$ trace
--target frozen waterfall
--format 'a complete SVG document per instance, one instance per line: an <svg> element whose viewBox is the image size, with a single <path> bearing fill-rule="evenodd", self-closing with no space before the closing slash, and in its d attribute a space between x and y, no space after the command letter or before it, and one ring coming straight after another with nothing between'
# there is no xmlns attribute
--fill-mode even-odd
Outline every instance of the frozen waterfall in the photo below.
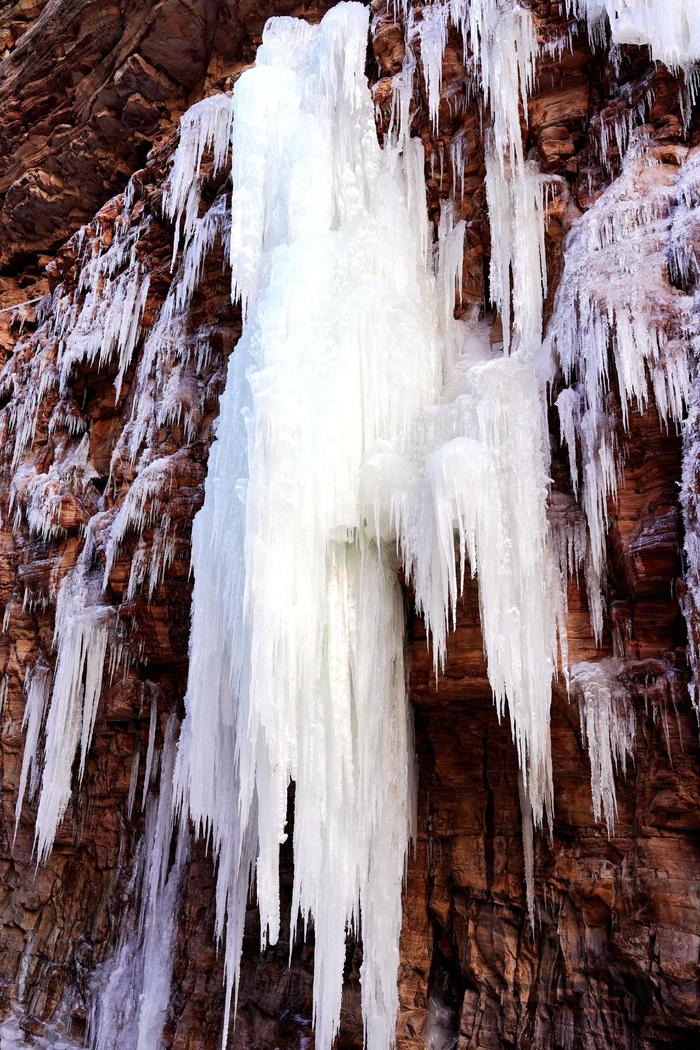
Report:
<svg viewBox="0 0 700 1050"><path fill-rule="evenodd" d="M512 358L490 349L484 328L452 319L465 231L445 206L437 248L428 252L421 143L400 133L383 151L378 145L371 96L364 72L369 12L357 3L333 7L318 26L283 18L268 22L254 68L241 76L233 93L231 266L234 295L244 303L244 333L232 356L193 545L194 588L188 693L176 773L177 792L200 832L211 836L219 865L218 929L225 932L229 989L237 985L245 902L254 875L264 947L280 934L279 851L287 836L287 792L294 781L294 878L292 923L313 921L315 936L315 1015L317 1044L329 1048L338 1028L347 931L361 931L363 1007L369 1050L384 1050L395 1038L402 875L413 819L412 740L403 669L403 605L395 576L401 560L432 637L436 667L442 666L466 571L477 574L489 674L499 711L508 710L536 822L550 809L549 706L564 605L561 577L551 552L547 519L548 459L544 396L523 334ZM184 203L198 163L190 114L171 182ZM505 172L523 156L509 139L521 87L517 74L510 82L515 96L496 136ZM532 334L532 295L516 318ZM225 143L216 141L215 156L226 155Z"/></svg>

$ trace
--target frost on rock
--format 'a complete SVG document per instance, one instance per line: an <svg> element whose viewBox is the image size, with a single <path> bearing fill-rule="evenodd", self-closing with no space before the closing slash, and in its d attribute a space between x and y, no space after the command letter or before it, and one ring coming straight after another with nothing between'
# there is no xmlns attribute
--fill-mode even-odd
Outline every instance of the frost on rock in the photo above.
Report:
<svg viewBox="0 0 700 1050"><path fill-rule="evenodd" d="M80 513L75 498L75 492L84 494L95 474L89 463L89 438L87 434L76 444L72 438L58 441L54 459L47 473L37 474L35 464L24 464L17 469L10 484L8 508L14 517L14 528L18 528L24 511L29 531L44 541L49 541L65 535L64 521L73 521Z"/></svg>
<svg viewBox="0 0 700 1050"><path fill-rule="evenodd" d="M693 678L691 690L698 711L697 681L700 667L700 389L700 149L691 150L680 171L676 185L678 204L672 227L669 249L669 266L672 279L693 297L690 330L692 380L687 418L683 425L683 462L681 498L684 525L685 591L682 604L688 627L688 652Z"/></svg>
<svg viewBox="0 0 700 1050"><path fill-rule="evenodd" d="M628 761L633 760L636 731L636 715L629 688L618 677L625 668L622 659L611 658L594 662L583 662L571 666L571 694L578 699L582 738L588 750L591 768L591 786L594 817L598 821L604 818L609 834L613 834L617 812L615 774L625 775Z"/></svg>
<svg viewBox="0 0 700 1050"><path fill-rule="evenodd" d="M149 278L137 256L137 247L142 230L139 222L133 220L131 210L134 188L130 183L125 194L125 207L118 219L111 239L105 243L100 236L88 246L83 244L83 254L78 284L72 300L59 295L52 316L52 332L58 340L58 359L61 392L65 391L68 379L74 367L81 362L101 367L116 354L118 365L115 386L117 400L139 335L149 287Z"/></svg>
<svg viewBox="0 0 700 1050"><path fill-rule="evenodd" d="M217 931L225 935L228 991L236 988L249 881L254 871L264 947L279 936L279 847L287 835L287 787L295 781L292 930L299 915L315 929L314 1014L317 1044L327 1049L338 1029L347 930L361 930L363 1007L369 1050L385 1050L395 1039L402 876L413 811L412 742L403 671L403 614L395 562L402 560L428 624L439 669L467 571L478 578L488 670L500 714L508 710L535 823L551 810L549 711L564 609L561 577L547 523L548 463L545 398L524 337L511 358L491 350L481 325L453 321L455 293L460 288L465 226L444 206L433 260L428 259L422 146L394 123L409 113L400 90L395 97L393 129L381 151L364 70L368 12L359 4L338 4L317 27L286 18L268 22L254 69L244 72L233 91L231 252L232 288L244 307L244 331L229 364L201 510L193 528L194 585L188 690L176 772L177 793L199 832L211 838L218 860ZM501 140L511 131L505 116L498 147L522 159L522 148ZM530 310L526 294L517 299L518 320ZM539 235L534 249L541 300ZM536 207L528 187L524 207ZM412 76L410 56L401 76Z"/></svg>
<svg viewBox="0 0 700 1050"><path fill-rule="evenodd" d="M171 482L177 459L182 458L182 454L175 453L170 456L158 458L149 462L144 462L119 507L111 526L105 552L104 587L108 584L109 578L127 532L134 531L141 538L145 529L156 526L157 534L152 543L146 547L138 546L132 560L130 576L127 592L127 600L131 600L142 584L147 580L149 598L161 581L174 555L174 541L168 509Z"/></svg>
<svg viewBox="0 0 700 1050"><path fill-rule="evenodd" d="M615 415L626 429L630 409L645 410L652 395L663 425L679 424L686 409L690 384L689 335L694 325L692 295L670 284L668 259L678 258L673 233L679 169L671 164L660 165L642 138L626 157L621 175L571 229L565 242L564 267L543 349L553 374L558 368L568 384L557 398L562 440L568 447L573 492L579 491L587 528L587 541L577 549L577 562L584 566L593 628L599 640L602 634L604 577L609 497L615 497L621 462Z"/></svg>

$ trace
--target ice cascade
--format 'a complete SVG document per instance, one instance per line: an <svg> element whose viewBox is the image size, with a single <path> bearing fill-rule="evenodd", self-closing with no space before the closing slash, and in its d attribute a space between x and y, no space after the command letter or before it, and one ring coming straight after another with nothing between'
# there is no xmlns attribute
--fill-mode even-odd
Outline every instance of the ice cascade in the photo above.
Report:
<svg viewBox="0 0 700 1050"><path fill-rule="evenodd" d="M248 885L255 877L263 946L276 941L280 932L279 851L287 836L288 787L294 781L294 878L291 923L313 921L315 935L314 1017L317 1045L327 1050L338 1028L347 931L363 934L363 1011L369 1050L386 1050L395 1040L402 875L413 818L412 740L403 669L403 606L395 569L402 562L428 626L439 673L466 573L477 574L489 676L500 713L508 710L535 823L550 809L549 707L563 617L562 579L551 550L546 512L548 457L543 390L521 338L511 358L491 349L483 326L453 320L454 294L461 282L464 227L444 205L436 251L429 250L421 143L398 130L384 150L378 146L371 97L364 73L369 12L357 3L340 3L316 26L283 17L268 21L254 68L242 74L233 92L233 121L218 120L222 135L232 126L232 211L230 251L233 295L243 303L245 329L230 361L201 509L193 528L194 589L186 711L175 770L176 793L200 833L210 836L218 862L217 931L226 935L226 971L229 995L236 989ZM182 153L175 156L177 194L183 203L199 169L190 111ZM226 156L225 143L215 141L215 156Z"/></svg>

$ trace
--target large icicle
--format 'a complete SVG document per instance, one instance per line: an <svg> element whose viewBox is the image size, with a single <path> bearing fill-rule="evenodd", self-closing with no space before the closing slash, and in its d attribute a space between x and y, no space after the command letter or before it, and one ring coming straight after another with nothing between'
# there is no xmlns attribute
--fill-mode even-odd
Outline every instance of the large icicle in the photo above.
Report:
<svg viewBox="0 0 700 1050"><path fill-rule="evenodd" d="M90 532L77 563L64 578L58 595L54 641L57 651L55 678L45 730L44 762L39 805L36 822L36 842L39 861L45 860L52 848L55 835L71 796L72 770L76 755L80 750L79 779L83 776L88 748L91 741L101 690L113 611L110 607L99 604L99 574L91 571L94 544Z"/></svg>
<svg viewBox="0 0 700 1050"><path fill-rule="evenodd" d="M195 521L193 544L195 584L187 713L179 755L178 784L197 826L211 829L219 858L219 930L228 914L227 974L230 987L236 982L249 868L255 864L263 943L277 940L280 926L278 856L286 831L287 785L295 779L294 908L316 926L315 1015L318 1046L329 1047L338 1027L347 928L364 922L363 1002L369 1046L379 1049L392 1044L398 1005L396 982L403 868L411 814L411 743L403 673L403 610L393 566L362 533L358 483L363 450L381 437L406 445L415 413L440 390L441 364L433 280L425 266L423 244L409 218L404 175L379 149L364 68L368 14L359 4L339 4L317 28L283 18L268 23L255 69L243 74L235 89L232 253L234 286L247 307L247 324L229 367L216 442L211 450L204 507Z"/></svg>
<svg viewBox="0 0 700 1050"><path fill-rule="evenodd" d="M39 738L44 718L51 682L50 669L42 662L38 662L27 668L25 675L25 686L26 702L22 728L26 730L24 750L15 813L15 837L18 827L28 780L31 772L33 781L37 779Z"/></svg>

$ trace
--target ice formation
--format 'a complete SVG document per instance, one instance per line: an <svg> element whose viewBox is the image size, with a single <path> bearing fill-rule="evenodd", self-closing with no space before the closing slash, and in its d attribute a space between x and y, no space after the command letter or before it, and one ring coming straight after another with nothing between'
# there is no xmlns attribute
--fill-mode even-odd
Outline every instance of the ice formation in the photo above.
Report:
<svg viewBox="0 0 700 1050"><path fill-rule="evenodd" d="M652 394L662 423L681 423L690 390L689 334L693 327L694 300L681 288L673 288L667 280L667 257L681 266L672 236L679 169L660 165L641 137L625 158L622 173L570 230L565 247L564 268L542 352L569 382L557 397L562 441L568 447L572 487L580 496L587 529L574 556L585 572L592 622L597 638L602 638L608 499L616 494L621 458L615 420L617 403L624 428L631 408L645 409Z"/></svg>
<svg viewBox="0 0 700 1050"><path fill-rule="evenodd" d="M179 726L173 713L165 726L160 763L160 790L157 796L150 791L146 808L146 830L138 849L126 893L130 905L122 913L118 940L113 954L97 968L92 981L92 1009L89 1019L89 1037L92 1050L121 1050L124 1046L137 1050L160 1050L164 1025L169 1005L177 915L177 896L188 856L189 844L187 830L175 825L172 798L172 780ZM174 861L169 865L169 857L174 842ZM144 795L148 790L147 777L144 783ZM151 726L155 727L155 718L151 716Z"/></svg>
<svg viewBox="0 0 700 1050"><path fill-rule="evenodd" d="M227 924L227 979L235 985L250 871L255 868L263 945L279 936L279 847L286 837L288 785L295 780L293 927L298 912L316 928L315 1019L318 1045L329 1046L338 1027L347 929L362 924L364 1013L370 1047L391 1045L398 1004L396 980L401 912L401 884L412 813L411 734L403 672L403 607L390 552L381 551L364 533L358 476L366 446L395 434L401 448L408 447L414 415L439 389L441 363L433 289L420 234L410 220L404 171L389 164L377 143L371 97L363 75L368 12L359 5L340 4L317 27L285 19L269 22L255 68L239 79L234 98L232 233L232 280L246 310L246 327L230 363L216 441L211 450L204 507L195 521L193 540L195 583L187 712L179 750L177 784L197 828L211 833L219 861L218 928ZM389 341L377 320L386 311L392 328ZM415 364L410 377L401 366L407 352ZM421 186L412 189L417 211L423 200Z"/></svg>
<svg viewBox="0 0 700 1050"><path fill-rule="evenodd" d="M508 710L536 823L550 810L549 708L563 607L560 573L552 554L547 520L548 456L543 391L529 359L541 319L541 238L535 238L537 302L519 290L528 266L515 266L517 354L492 353L482 327L453 321L455 293L461 282L464 227L445 206L434 261L428 252L421 144L396 128L383 152L378 146L364 64L368 14L359 4L339 4L316 27L284 18L268 22L255 67L238 80L233 96L231 257L233 294L243 302L245 331L230 361L202 507L193 529L194 588L188 693L176 775L178 793L199 831L211 836L219 863L218 930L227 934L226 966L229 989L236 988L247 886L254 870L263 946L279 937L279 849L287 834L287 790L295 782L293 928L298 914L315 929L314 1011L318 1046L329 1047L338 1027L347 929L362 930L363 1009L369 1047L384 1048L394 1040L402 872L412 818L411 732L403 676L403 612L395 574L397 549L427 623L439 669L467 569L478 577L489 675L500 714ZM496 81L491 86L500 188L519 162L528 207L541 223L521 146L513 142L521 88L517 75L515 103L502 115ZM184 165L196 180L197 156L186 146L173 165L184 202ZM482 66L498 41L482 26Z"/></svg>
<svg viewBox="0 0 700 1050"><path fill-rule="evenodd" d="M584 662L571 666L571 693L578 698L582 738L588 749L591 767L591 784L594 816L596 820L605 819L609 835L613 833L617 811L615 780L616 772L625 775L628 761L633 760L636 729L636 715L629 688L618 678L624 667L623 660L612 658L593 662Z"/></svg>
<svg viewBox="0 0 700 1050"><path fill-rule="evenodd" d="M603 23L607 16L612 41L617 44L648 45L653 58L663 63L671 70L685 70L700 60L700 10L692 0L567 0L569 8L580 17L588 20L591 35L596 39L604 37L606 30Z"/></svg>

